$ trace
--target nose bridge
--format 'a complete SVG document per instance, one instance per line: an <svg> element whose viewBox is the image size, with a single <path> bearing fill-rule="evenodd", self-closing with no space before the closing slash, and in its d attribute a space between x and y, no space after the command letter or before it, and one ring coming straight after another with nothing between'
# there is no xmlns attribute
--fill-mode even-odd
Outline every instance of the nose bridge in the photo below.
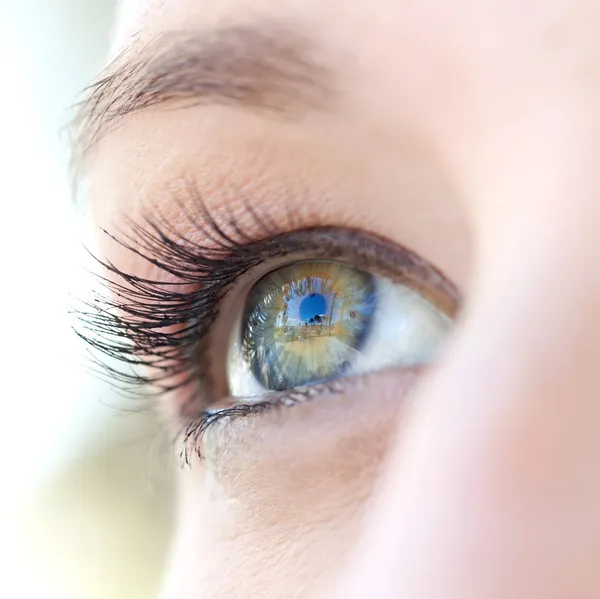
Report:
<svg viewBox="0 0 600 599"><path fill-rule="evenodd" d="M520 133L527 142L510 148L507 141L518 132L507 133L489 144L495 149L474 169L475 178L466 182L466 208L470 210L476 233L477 265L463 329L452 356L438 378L440 389L425 400L436 411L449 403L443 397L453 394L462 407L461 418L469 414L489 424L488 438L499 438L503 425L514 431L505 442L515 443L514 430L523 430L531 441L548 433L548 458L567 442L566 432L600 426L600 190L600 130L597 109L576 114L577 105L562 105L559 113L552 110L539 118L523 121ZM447 414L447 422L462 421ZM582 446L582 436L573 448Z"/></svg>
<svg viewBox="0 0 600 599"><path fill-rule="evenodd" d="M548 133L547 138L517 149L504 162L498 158L477 191L476 207L478 266L465 315L466 320L449 359L422 399L429 416L423 415L423 425L431 417L443 437L455 426L459 450L467 445L500 488L535 492L535 481L540 484L537 493L548 498L574 485L572 478L584 462L600 464L600 180L596 138L591 127L580 131L579 124L565 121ZM457 464L471 464L468 456L458 453Z"/></svg>
<svg viewBox="0 0 600 599"><path fill-rule="evenodd" d="M586 282L578 272L561 277L561 271L575 256L563 255L554 272L552 255L541 253L513 266L511 273L498 273L497 284L476 294L469 315L440 369L424 382L413 401L413 412L400 427L398 443L389 459L386 477L371 516L373 525L363 545L367 559L360 571L371 573L363 580L377 581L375 597L420 597L427 599L523 598L560 599L600 596L600 366L593 352L600 342L600 328ZM373 591L357 584L347 596L367 596ZM531 281L525 292L520 287Z"/></svg>
<svg viewBox="0 0 600 599"><path fill-rule="evenodd" d="M560 493L572 487L583 463L600 464L600 385L598 349L600 345L600 298L580 262L569 267L578 258L552 249L547 255L529 256L510 266L510 274L498 273L498 283L482 292L457 342L455 352L423 398L422 426L438 427L440 438L455 439L446 449L446 459L454 459L464 474L470 466L485 475L489 491L498 485L494 495L506 491L532 495L526 498L533 502L550 499L553 493Z"/></svg>
<svg viewBox="0 0 600 599"><path fill-rule="evenodd" d="M391 452L381 493L376 499L372 517L375 524L365 543L372 557L366 567L376 580L391 582L389 595L381 582L381 597L413 596L428 599L531 597L559 599L600 596L600 302L600 238L595 238L597 207L592 172L584 185L582 168L574 179L570 173L555 173L556 179L577 181L579 197L548 197L552 218L539 209L545 202L535 200L528 209L524 198L520 215L509 221L482 252L479 275L474 281L464 320L439 369L423 382L414 397L412 413L400 426L397 445ZM566 187L545 185L545 190L564 193Z"/></svg>
<svg viewBox="0 0 600 599"><path fill-rule="evenodd" d="M506 261L508 272L497 272L497 281L474 298L474 306L449 360L416 401L414 429L404 445L405 467L399 468L397 483L407 489L421 518L436 523L426 545L435 547L433 562L450 563L466 588L481 589L494 579L499 589L507 585L499 596L518 596L526 588L552 594L562 585L570 592L549 597L588 596L578 594L578 584L600 585L594 578L600 564L600 366L598 352L600 345L600 298L591 267L598 262L578 253L584 248L576 243L559 250L560 241L549 236L542 242L551 244L520 258ZM531 247L531 240L525 240L522 252ZM429 563L432 573L441 564Z"/></svg>

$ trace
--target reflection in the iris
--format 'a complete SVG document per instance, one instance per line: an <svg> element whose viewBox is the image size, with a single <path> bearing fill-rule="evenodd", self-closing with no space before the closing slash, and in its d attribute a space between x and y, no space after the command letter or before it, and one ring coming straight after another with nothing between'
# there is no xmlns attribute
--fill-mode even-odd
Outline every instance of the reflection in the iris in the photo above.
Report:
<svg viewBox="0 0 600 599"><path fill-rule="evenodd" d="M317 261L296 264L274 271L259 281L249 299L246 326L241 333L245 356L255 377L265 388L278 390L326 379L340 374L347 370L367 338L376 306L376 293L372 275L339 262Z"/></svg>

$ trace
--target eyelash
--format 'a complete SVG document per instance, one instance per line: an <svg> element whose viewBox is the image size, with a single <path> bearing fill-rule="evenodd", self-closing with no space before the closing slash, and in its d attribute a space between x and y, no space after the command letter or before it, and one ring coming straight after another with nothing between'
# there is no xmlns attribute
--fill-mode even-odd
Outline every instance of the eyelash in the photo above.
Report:
<svg viewBox="0 0 600 599"><path fill-rule="evenodd" d="M162 216L143 215L143 226L129 219L125 219L129 232L120 230L118 236L102 230L113 241L175 280L151 280L123 271L110 262L93 257L110 275L97 275L104 288L103 293L95 293L89 302L83 302L85 309L75 311L81 325L75 329L78 336L100 353L132 367L131 371L120 370L98 360L93 360L110 378L124 384L129 391L155 389L159 394L188 386L200 372L190 370L190 359L197 355L194 351L205 336L217 313L217 304L231 284L241 275L260 262L264 255L274 256L281 252L280 243L283 232L270 221L259 218L250 207L246 208L261 231L263 240L254 238L240 228L236 220L230 218L228 225L240 241L224 230L204 205L200 204L205 225L201 225L183 208L179 207L201 238L206 240L206 244L193 242L183 236ZM175 385L165 382L183 373L189 374ZM135 370L138 365L159 373L151 375Z"/></svg>
<svg viewBox="0 0 600 599"><path fill-rule="evenodd" d="M141 225L129 219L125 221L128 231L120 230L118 237L103 229L104 234L123 247L159 269L171 281L146 279L123 271L108 261L93 257L108 272L108 276L97 275L105 291L95 294L76 313L79 323L74 332L97 352L121 364L117 367L92 355L96 371L136 397L140 391L146 396L151 388L156 396L190 387L191 392L181 405L178 416L187 423L177 436L183 440L180 454L183 463L188 465L193 454L200 456L201 440L208 429L220 420L260 413L267 409L303 402L324 391L339 392L340 382L268 394L261 401L210 411L204 408L212 402L205 400L202 408L198 407L198 396L210 394L210 386L206 384L206 338L218 313L220 301L240 276L267 259L279 258L305 250L308 241L315 251L330 258L348 257L348 249L368 267L381 269L387 267L396 277L422 267L438 286L447 284L446 278L408 251L403 265L398 247L375 236L353 230L322 226L302 228L289 217L279 224L245 204L245 217L229 217L222 223L198 200L202 225L179 204L181 211L203 242L194 242L180 234L157 210L143 215Z"/></svg>

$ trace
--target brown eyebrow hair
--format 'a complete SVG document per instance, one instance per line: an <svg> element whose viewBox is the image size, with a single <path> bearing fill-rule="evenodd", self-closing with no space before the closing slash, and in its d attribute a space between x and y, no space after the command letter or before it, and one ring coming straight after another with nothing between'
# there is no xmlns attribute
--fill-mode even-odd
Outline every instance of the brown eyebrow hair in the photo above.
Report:
<svg viewBox="0 0 600 599"><path fill-rule="evenodd" d="M169 103L181 107L205 104L218 104L268 112L284 118L297 118L309 109L324 108L333 93L331 72L316 57L316 45L299 31L280 24L262 22L251 25L237 25L210 31L178 31L165 33L142 45L135 42L110 64L95 83L85 90L86 96L79 106L70 132L76 154L80 159L104 135L122 122L126 116L153 106Z"/></svg>

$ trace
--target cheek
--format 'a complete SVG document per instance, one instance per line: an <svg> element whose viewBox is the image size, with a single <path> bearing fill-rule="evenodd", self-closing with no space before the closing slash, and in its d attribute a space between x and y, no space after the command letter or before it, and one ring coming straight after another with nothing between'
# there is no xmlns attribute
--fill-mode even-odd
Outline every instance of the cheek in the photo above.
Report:
<svg viewBox="0 0 600 599"><path fill-rule="evenodd" d="M392 387L392 374L380 377L390 379L379 389L352 391L259 417L252 423L238 421L237 428L220 448L221 455L183 474L178 532L165 599L176 597L313 597L338 572L349 548L355 544L365 510L375 485L402 405L402 384Z"/></svg>

